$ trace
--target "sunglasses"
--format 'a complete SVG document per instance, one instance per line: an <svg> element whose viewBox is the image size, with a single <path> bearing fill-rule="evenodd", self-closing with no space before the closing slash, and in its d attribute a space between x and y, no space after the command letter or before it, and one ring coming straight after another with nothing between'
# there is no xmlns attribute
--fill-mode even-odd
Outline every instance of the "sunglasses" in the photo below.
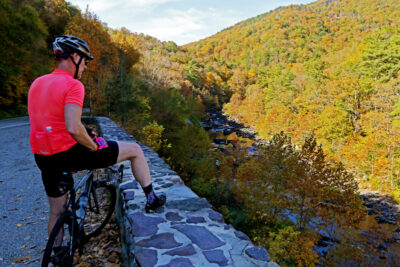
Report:
<svg viewBox="0 0 400 267"><path fill-rule="evenodd" d="M84 61L85 66L87 67L88 66L88 62L89 60L85 57L81 56L81 60Z"/></svg>

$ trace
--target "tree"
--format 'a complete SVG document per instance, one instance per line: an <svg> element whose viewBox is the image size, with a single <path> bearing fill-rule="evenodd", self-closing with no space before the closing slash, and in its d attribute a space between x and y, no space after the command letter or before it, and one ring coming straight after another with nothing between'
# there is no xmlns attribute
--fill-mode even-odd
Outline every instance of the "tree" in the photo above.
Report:
<svg viewBox="0 0 400 267"><path fill-rule="evenodd" d="M120 60L118 48L116 46L112 41L107 29L96 16L88 11L82 15L76 15L69 23L66 28L66 34L70 34L81 38L87 42L91 50L91 54L94 56L94 60L89 63L88 68L83 74L82 80L85 85L86 90L86 99L92 113L97 114L105 113L107 108L106 92L105 91L108 80L116 73L120 64Z"/></svg>
<svg viewBox="0 0 400 267"><path fill-rule="evenodd" d="M343 226L354 226L359 222L363 215L361 200L357 192L358 186L352 174L346 171L341 163L330 163L325 160L325 156L321 147L317 145L315 137L311 136L306 138L302 146L298 149L291 143L291 139L282 132L273 137L265 147L260 148L258 153L237 169L237 181L234 185L234 191L245 204L245 209L250 219L259 225L270 224L276 225L281 221L295 225L298 230L303 231L307 229L320 229L328 232L332 230L332 225L338 225L337 229ZM269 232L256 231L261 238L267 236Z"/></svg>
<svg viewBox="0 0 400 267"><path fill-rule="evenodd" d="M186 73L186 77L194 86L199 87L200 87L201 77L199 70L199 66L198 65L195 61L191 60L191 62L190 60L185 68Z"/></svg>
<svg viewBox="0 0 400 267"><path fill-rule="evenodd" d="M169 52L177 52L177 44L172 41L169 41L165 43L165 49Z"/></svg>
<svg viewBox="0 0 400 267"><path fill-rule="evenodd" d="M15 111L24 114L26 111L26 103L29 84L40 74L46 72L47 68L46 64L48 57L43 51L46 47L45 40L47 36L46 28L35 9L26 4L14 9L10 0L0 0L0 6L1 15L0 18L0 37L1 39L0 48L2 52L0 56L0 110L4 112Z"/></svg>
<svg viewBox="0 0 400 267"><path fill-rule="evenodd" d="M360 63L360 69L362 74L375 80L382 82L388 82L392 77L397 77L400 67L398 63L400 60L400 33L392 28L386 28L372 36L368 40L368 45L362 56L362 60Z"/></svg>

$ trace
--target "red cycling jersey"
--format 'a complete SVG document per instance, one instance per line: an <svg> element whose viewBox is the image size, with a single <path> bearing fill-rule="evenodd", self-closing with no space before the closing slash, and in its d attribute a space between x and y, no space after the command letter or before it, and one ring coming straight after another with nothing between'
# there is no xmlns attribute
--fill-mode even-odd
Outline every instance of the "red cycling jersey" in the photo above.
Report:
<svg viewBox="0 0 400 267"><path fill-rule="evenodd" d="M44 155L50 155L65 151L71 148L76 142L68 132L65 127L64 106L67 104L76 104L83 108L84 92L84 87L82 83L74 78L69 72L60 69L56 69L51 73L37 78L31 85L28 96L28 111L31 125L30 140L32 153Z"/></svg>

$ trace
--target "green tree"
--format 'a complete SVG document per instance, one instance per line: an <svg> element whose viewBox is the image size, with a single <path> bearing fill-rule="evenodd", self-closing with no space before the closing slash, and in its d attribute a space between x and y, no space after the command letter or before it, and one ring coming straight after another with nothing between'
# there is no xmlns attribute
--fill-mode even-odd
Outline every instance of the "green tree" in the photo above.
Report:
<svg viewBox="0 0 400 267"><path fill-rule="evenodd" d="M201 77L199 67L197 63L195 61L191 60L191 62L190 60L185 68L186 76L186 77L191 83L197 87L200 87L201 79Z"/></svg>
<svg viewBox="0 0 400 267"><path fill-rule="evenodd" d="M367 39L367 47L362 55L362 60L360 63L360 70L363 75L370 77L381 82L386 82L394 77L398 77L398 73L400 69L399 60L400 62L400 32L392 28L386 28L371 37Z"/></svg>
<svg viewBox="0 0 400 267"><path fill-rule="evenodd" d="M169 42L166 42L164 46L165 46L165 49L169 52L176 52L177 50L177 44L172 41L167 41Z"/></svg>
<svg viewBox="0 0 400 267"><path fill-rule="evenodd" d="M0 0L0 36L1 40L0 47L1 51L0 60L0 110L7 113L14 111L17 113L25 113L28 88L33 79L47 70L46 64L48 59L47 55L42 51L46 48L45 40L47 33L44 23L40 19L38 14L35 9L28 5L22 5L16 9L13 8L11 1L7 0Z"/></svg>

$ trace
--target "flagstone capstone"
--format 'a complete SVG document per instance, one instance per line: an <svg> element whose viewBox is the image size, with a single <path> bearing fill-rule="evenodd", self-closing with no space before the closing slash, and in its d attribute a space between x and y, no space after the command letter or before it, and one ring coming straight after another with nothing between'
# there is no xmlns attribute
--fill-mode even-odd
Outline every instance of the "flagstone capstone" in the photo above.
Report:
<svg viewBox="0 0 400 267"><path fill-rule="evenodd" d="M217 212L213 210L209 210L208 213L208 217L212 220L218 222L223 222L223 216L222 214Z"/></svg>
<svg viewBox="0 0 400 267"><path fill-rule="evenodd" d="M170 187L174 185L173 183L167 183L161 186L162 188L166 188Z"/></svg>
<svg viewBox="0 0 400 267"><path fill-rule="evenodd" d="M126 201L133 200L135 196L135 191L132 189L127 189L129 190L124 190L123 192L124 196L124 200Z"/></svg>
<svg viewBox="0 0 400 267"><path fill-rule="evenodd" d="M182 211L197 211L206 208L211 208L211 206L206 199L196 197L198 198L190 198L182 200L174 200L167 202L166 206L170 209L176 209Z"/></svg>
<svg viewBox="0 0 400 267"><path fill-rule="evenodd" d="M254 246L246 234L236 230L232 226L225 223L222 214L214 210L206 199L201 198L185 185L182 179L158 155L148 147L138 142L110 119L105 117L96 117L100 129L100 133L105 139L128 142L137 143L141 146L149 166L153 184L156 194L164 193L167 197L167 202L165 206L150 214L145 213L144 207L146 202L145 195L133 175L129 161L122 162L125 166L123 180L117 187L117 202L116 215L120 228L121 237L123 266L162 267L178 267L203 266L210 267L225 266L240 267L263 266L274 267L278 265L270 260L268 253L264 248Z"/></svg>
<svg viewBox="0 0 400 267"><path fill-rule="evenodd" d="M182 217L176 212L168 212L167 214L166 212L166 216L165 214L167 220L172 221L180 221L184 218Z"/></svg>
<svg viewBox="0 0 400 267"><path fill-rule="evenodd" d="M136 258L136 262L142 267L154 267L158 261L157 252L156 250L148 249L139 249L135 252Z"/></svg>
<svg viewBox="0 0 400 267"><path fill-rule="evenodd" d="M222 241L216 236L206 228L204 226L182 225L178 225L171 228L176 229L179 231L183 233L194 243L202 249L205 250L213 249L221 246L225 244L226 243Z"/></svg>
<svg viewBox="0 0 400 267"><path fill-rule="evenodd" d="M228 263L228 261L224 254L222 250L214 250L210 251L203 251L203 253L207 259L210 263L216 263L220 266L226 266Z"/></svg>
<svg viewBox="0 0 400 267"><path fill-rule="evenodd" d="M138 184L136 181L128 181L130 182L121 183L120 186L120 190L125 191L123 190L130 189L139 189Z"/></svg>
<svg viewBox="0 0 400 267"><path fill-rule="evenodd" d="M269 255L266 249L258 246L259 247L254 247L247 249L246 250L246 254L250 255L249 256L258 260L267 261L269 261Z"/></svg>
<svg viewBox="0 0 400 267"><path fill-rule="evenodd" d="M202 217L189 216L187 220L185 221L188 223L193 223L195 224L199 223L203 223L207 221Z"/></svg>
<svg viewBox="0 0 400 267"><path fill-rule="evenodd" d="M172 256L177 256L175 255L182 256L188 256L196 254L195 249L192 244L190 244L184 247L174 249L167 252L163 253L164 254Z"/></svg>
<svg viewBox="0 0 400 267"><path fill-rule="evenodd" d="M142 240L138 242L138 246L147 247L152 247L160 249L169 249L177 247L182 245L182 243L178 243L175 239L173 234L171 233L160 233L162 234L157 234L150 237L152 238Z"/></svg>
<svg viewBox="0 0 400 267"><path fill-rule="evenodd" d="M157 233L158 229L158 224L159 224L166 221L162 218L143 215L145 214L141 212L136 212L136 213L128 215L128 218L131 223L132 234L135 236L140 237L144 236L153 235Z"/></svg>
<svg viewBox="0 0 400 267"><path fill-rule="evenodd" d="M194 267L194 266L190 260L186 258L178 258L171 260L171 262L165 265L161 265L160 267Z"/></svg>
<svg viewBox="0 0 400 267"><path fill-rule="evenodd" d="M235 236L242 240L250 240L250 239L247 235L240 231L234 231Z"/></svg>

